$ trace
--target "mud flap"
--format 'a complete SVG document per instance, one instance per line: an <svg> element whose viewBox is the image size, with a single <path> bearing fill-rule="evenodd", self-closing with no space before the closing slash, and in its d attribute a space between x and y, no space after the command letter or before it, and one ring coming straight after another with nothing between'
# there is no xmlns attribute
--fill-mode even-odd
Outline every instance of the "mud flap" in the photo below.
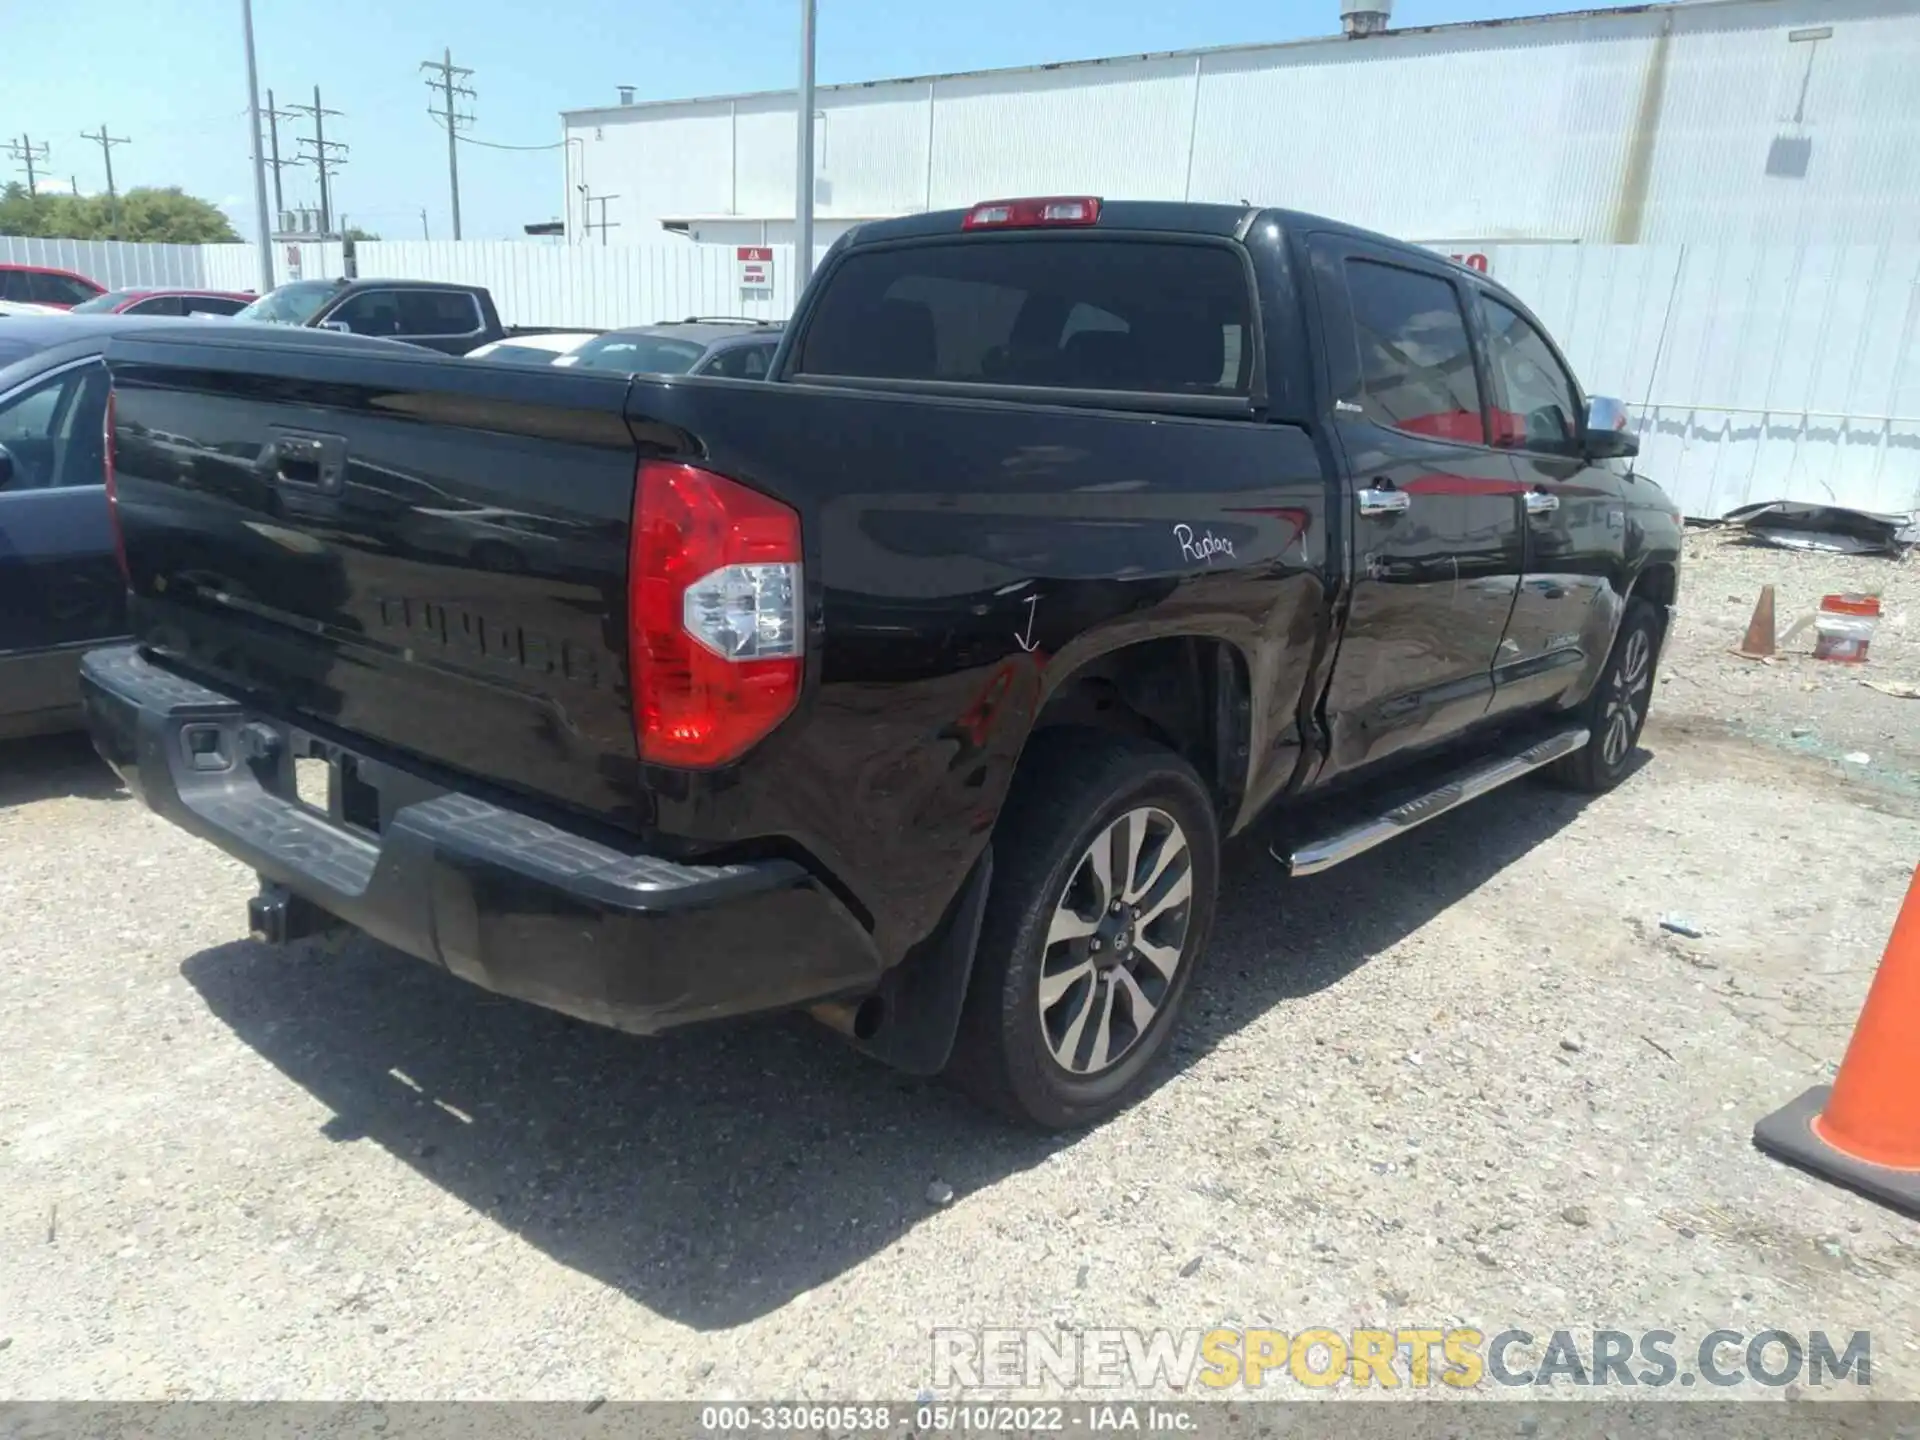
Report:
<svg viewBox="0 0 1920 1440"><path fill-rule="evenodd" d="M886 974L877 993L884 1003L883 1020L870 1039L848 1038L853 1047L907 1074L930 1076L943 1071L951 1054L974 962L992 875L992 846L983 851L939 928Z"/></svg>

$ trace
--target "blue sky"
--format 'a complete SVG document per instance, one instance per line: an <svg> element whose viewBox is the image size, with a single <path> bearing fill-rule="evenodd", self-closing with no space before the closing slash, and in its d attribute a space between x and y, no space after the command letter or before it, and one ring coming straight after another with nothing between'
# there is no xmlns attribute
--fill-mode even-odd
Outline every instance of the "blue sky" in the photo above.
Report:
<svg viewBox="0 0 1920 1440"><path fill-rule="evenodd" d="M335 188L335 211L389 238L419 237L425 222L434 238L450 237L445 137L427 113L429 96L417 64L452 46L455 63L474 69L474 137L505 145L555 144L561 110L613 101L619 84L633 84L641 100L790 87L796 72L797 0L253 0L261 80L280 104L309 103L317 82L327 107L345 112L327 130L352 148ZM133 142L112 151L118 184L175 184L224 205L244 234L252 229L240 0L0 0L6 76L0 87L0 139L28 134L51 145L51 174L88 192L105 188L100 149L80 136L104 125ZM1336 0L818 0L817 78L830 83L1177 48L1301 38L1337 29ZM557 151L516 153L461 146L462 209L466 238L518 236L522 223L554 217L563 195ZM1394 24L1414 26L1578 7L1545 0L1396 0ZM313 201L314 172L304 167L283 172L287 204ZM294 151L283 125L282 157Z"/></svg>

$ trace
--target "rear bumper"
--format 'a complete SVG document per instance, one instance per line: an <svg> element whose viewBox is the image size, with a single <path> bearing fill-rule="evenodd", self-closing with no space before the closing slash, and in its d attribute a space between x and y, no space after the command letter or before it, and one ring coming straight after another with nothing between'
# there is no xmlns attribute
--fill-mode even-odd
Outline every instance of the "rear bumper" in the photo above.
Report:
<svg viewBox="0 0 1920 1440"><path fill-rule="evenodd" d="M491 990L593 1021L644 1034L707 1018L788 1008L873 988L882 970L870 935L839 899L801 866L782 860L718 866L685 865L613 848L467 794L446 790L411 772L333 750L378 804L377 830L344 822L339 773L326 816L294 799L294 757L329 752L327 743L150 663L132 645L90 652L80 670L87 725L101 754L154 812L249 864L268 881L393 946Z"/></svg>

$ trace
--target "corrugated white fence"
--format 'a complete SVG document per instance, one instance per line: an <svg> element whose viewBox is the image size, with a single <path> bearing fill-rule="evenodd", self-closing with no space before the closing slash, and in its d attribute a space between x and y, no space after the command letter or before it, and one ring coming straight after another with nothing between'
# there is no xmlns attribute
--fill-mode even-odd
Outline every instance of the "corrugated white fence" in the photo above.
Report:
<svg viewBox="0 0 1920 1440"><path fill-rule="evenodd" d="M0 236L0 262L52 267L80 273L108 289L198 287L238 292L257 292L260 280L258 251L244 244L170 245ZM344 251L339 243L300 242L275 244L276 285L294 277L322 278L344 274Z"/></svg>
<svg viewBox="0 0 1920 1440"><path fill-rule="evenodd" d="M1920 244L1870 246L1765 247L1746 245L1484 247L1491 273L1532 306L1563 347L1586 387L1628 401L1642 437L1642 471L1659 481L1690 516L1711 518L1748 503L1787 498L1892 513L1920 511Z"/></svg>
<svg viewBox="0 0 1920 1440"><path fill-rule="evenodd" d="M140 286L170 287L205 285L202 257L204 246L195 245L159 245L0 236L0 262L50 267L77 272L110 289Z"/></svg>
<svg viewBox="0 0 1920 1440"><path fill-rule="evenodd" d="M356 267L360 276L448 280L487 286L505 324L607 328L680 319L695 315L785 318L794 305L792 246L774 246L770 289L742 290L734 248L681 242L668 245L564 246L508 241L363 242L356 246Z"/></svg>
<svg viewBox="0 0 1920 1440"><path fill-rule="evenodd" d="M1920 511L1920 243L1871 246L1605 245L1496 244L1437 248L1478 251L1490 271L1538 311L1591 391L1619 396L1633 408L1642 438L1642 465L1692 516L1712 518L1745 503L1787 498L1895 513ZM469 242L365 242L356 247L360 276L452 280L488 286L507 324L605 328L701 315L787 316L795 300L792 248L772 245L770 288L745 290L733 247L690 243L570 247L512 240ZM0 238L0 259L74 268L106 284L198 284L243 290L257 285L257 256L246 246L147 246ZM343 250L332 245L275 246L278 278L315 278L344 274Z"/></svg>

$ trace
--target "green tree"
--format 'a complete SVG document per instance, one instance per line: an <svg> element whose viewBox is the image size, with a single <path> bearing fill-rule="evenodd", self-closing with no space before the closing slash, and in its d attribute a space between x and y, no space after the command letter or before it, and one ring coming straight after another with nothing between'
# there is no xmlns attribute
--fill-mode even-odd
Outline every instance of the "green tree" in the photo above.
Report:
<svg viewBox="0 0 1920 1440"><path fill-rule="evenodd" d="M376 242L381 239L380 235L357 226L350 226L344 232L342 238L347 241L357 241Z"/></svg>
<svg viewBox="0 0 1920 1440"><path fill-rule="evenodd" d="M216 207L175 187L142 187L128 191L115 201L106 196L28 195L23 186L13 182L0 195L0 234L91 240L118 239L137 242L186 244L232 242L240 239L223 213Z"/></svg>

